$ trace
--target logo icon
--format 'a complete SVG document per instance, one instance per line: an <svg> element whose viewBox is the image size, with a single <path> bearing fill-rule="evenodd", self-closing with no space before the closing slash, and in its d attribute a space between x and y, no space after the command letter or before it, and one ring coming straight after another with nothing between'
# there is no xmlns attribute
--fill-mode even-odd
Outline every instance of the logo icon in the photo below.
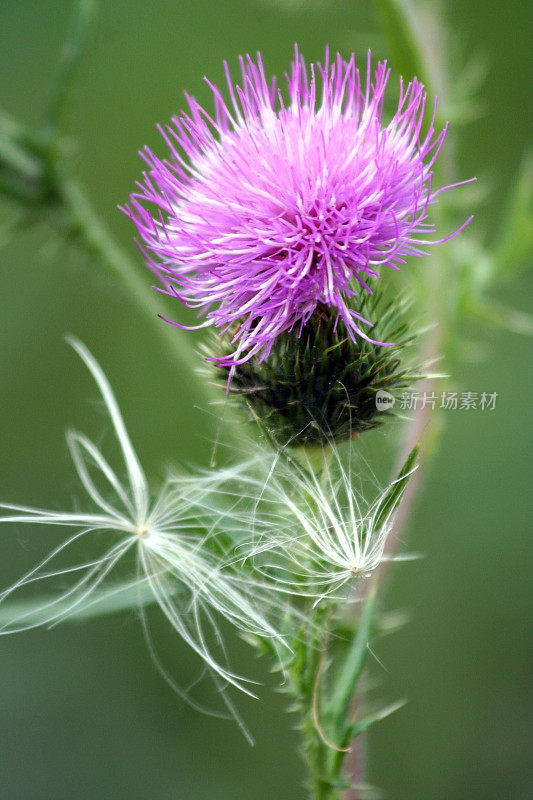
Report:
<svg viewBox="0 0 533 800"><path fill-rule="evenodd" d="M376 408L380 411L385 411L392 408L394 406L396 399L392 394L384 390L378 390L376 394L375 400Z"/></svg>

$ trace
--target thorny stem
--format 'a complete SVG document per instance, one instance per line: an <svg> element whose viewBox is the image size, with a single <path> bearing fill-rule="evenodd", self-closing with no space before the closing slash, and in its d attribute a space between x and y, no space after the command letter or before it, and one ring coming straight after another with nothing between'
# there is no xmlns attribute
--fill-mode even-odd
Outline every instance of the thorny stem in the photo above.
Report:
<svg viewBox="0 0 533 800"><path fill-rule="evenodd" d="M304 719L303 728L305 747L310 770L310 796L311 800L341 800L339 792L328 777L327 767L329 748L319 737L312 714L308 713Z"/></svg>
<svg viewBox="0 0 533 800"><path fill-rule="evenodd" d="M297 700L297 707L301 714L304 749L303 754L308 766L310 800L341 800L346 781L342 773L346 755L352 751L352 738L354 734L354 722L351 718L349 706L351 692L358 681L365 664L367 649L367 639L372 629L375 616L376 598L373 592L368 597L358 621L358 626L347 643L343 655L330 652L337 609L336 603L329 601L321 602L310 611L308 624L298 632L292 646L294 658L289 669L293 693ZM335 655L331 678L326 680L326 673L331 655Z"/></svg>
<svg viewBox="0 0 533 800"><path fill-rule="evenodd" d="M294 646L295 660L290 671L293 691L297 699L298 707L302 715L303 755L308 765L309 775L309 800L340 800L340 795L331 778L329 766L329 756L331 748L320 729L318 692L320 692L320 681L324 660L326 656L332 618L331 607L317 606L308 627L300 631Z"/></svg>

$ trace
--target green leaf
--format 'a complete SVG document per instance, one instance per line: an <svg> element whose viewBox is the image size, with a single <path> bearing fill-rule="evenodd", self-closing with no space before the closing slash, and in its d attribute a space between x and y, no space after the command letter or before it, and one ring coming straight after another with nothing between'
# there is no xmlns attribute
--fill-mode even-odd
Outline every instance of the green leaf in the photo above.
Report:
<svg viewBox="0 0 533 800"><path fill-rule="evenodd" d="M350 740L357 737L364 732L375 723L384 719L401 708L406 705L407 700L400 700L372 714L366 716L360 720L356 721L351 727Z"/></svg>
<svg viewBox="0 0 533 800"><path fill-rule="evenodd" d="M417 36L413 10L407 0L376 0L376 5L383 30L387 38L392 62L396 70L408 80L415 76L428 88L428 77L425 67L425 60Z"/></svg>
<svg viewBox="0 0 533 800"><path fill-rule="evenodd" d="M376 593L372 590L366 602L361 615L357 629L345 656L338 675L334 679L334 688L325 710L325 718L330 722L332 729L338 740L344 737L346 721L353 692L364 666L368 650L367 646L374 626L376 606Z"/></svg>
<svg viewBox="0 0 533 800"><path fill-rule="evenodd" d="M496 267L498 276L502 277L517 274L521 268L525 266L533 251L533 156L531 152L524 160L505 210L504 217L499 238L492 253Z"/></svg>
<svg viewBox="0 0 533 800"><path fill-rule="evenodd" d="M419 450L418 443L410 452L399 473L396 479L390 486L379 502L373 516L373 523L375 530L379 530L400 503L411 474L415 468L415 463Z"/></svg>
<svg viewBox="0 0 533 800"><path fill-rule="evenodd" d="M55 618L59 617L63 621L78 621L131 610L157 602L148 582L133 584L129 582L112 587L100 592L94 592L90 598L69 611L75 598L62 599L55 596L42 596L35 598L7 601L0 604L0 627L7 627L18 623L26 625L47 625L47 619L53 614Z"/></svg>
<svg viewBox="0 0 533 800"><path fill-rule="evenodd" d="M472 300L468 305L468 309L472 314L486 323L497 326L506 330L516 333L527 335L533 335L533 315L510 308L494 301L481 301L477 302Z"/></svg>
<svg viewBox="0 0 533 800"><path fill-rule="evenodd" d="M66 104L73 76L86 48L91 24L95 15L96 7L94 0L76 0L68 34L60 55L57 73L52 89L45 121L55 126Z"/></svg>
<svg viewBox="0 0 533 800"><path fill-rule="evenodd" d="M343 749L332 754L332 769L335 773L339 771L351 741L363 733L375 723L384 719L405 705L407 701L403 700L394 703L376 712L367 715L361 719L354 722L348 726L342 739L340 745Z"/></svg>

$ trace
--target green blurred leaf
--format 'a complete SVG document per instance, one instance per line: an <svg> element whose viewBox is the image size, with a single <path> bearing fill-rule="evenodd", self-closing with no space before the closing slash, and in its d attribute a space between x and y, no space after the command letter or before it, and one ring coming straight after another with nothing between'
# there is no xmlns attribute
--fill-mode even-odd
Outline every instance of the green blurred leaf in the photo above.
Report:
<svg viewBox="0 0 533 800"><path fill-rule="evenodd" d="M0 604L0 626L7 626L23 620L25 625L47 625L46 620L51 614L61 618L61 621L78 621L136 609L157 602L148 582L134 584L129 583L119 584L100 592L95 592L88 602L81 603L75 609L69 610L75 600L71 597L63 600L50 595L20 600L7 601Z"/></svg>
<svg viewBox="0 0 533 800"><path fill-rule="evenodd" d="M6 135L0 135L0 168L5 166L21 174L25 179L32 180L37 180L41 177L42 171L42 166L38 159L22 147L14 140Z"/></svg>
<svg viewBox="0 0 533 800"><path fill-rule="evenodd" d="M69 29L65 42L61 51L56 78L52 87L46 118L47 122L55 127L67 102L73 76L84 53L87 45L91 24L95 15L96 7L96 0L76 0Z"/></svg>
<svg viewBox="0 0 533 800"><path fill-rule="evenodd" d="M478 301L472 300L469 305L469 309L470 313L488 324L497 326L511 332L526 335L533 335L533 315L518 311L496 302L492 301Z"/></svg>
<svg viewBox="0 0 533 800"><path fill-rule="evenodd" d="M375 0L382 27L387 38L392 62L396 70L409 81L415 76L428 87L428 77L426 73L424 57L418 42L414 21L414 14L411 4L405 0Z"/></svg>
<svg viewBox="0 0 533 800"><path fill-rule="evenodd" d="M529 153L525 158L518 175L505 210L500 235L493 251L493 255L498 276L516 275L527 263L533 252L533 153Z"/></svg>
<svg viewBox="0 0 533 800"><path fill-rule="evenodd" d="M381 721L395 712L405 705L407 701L403 700L394 703L376 712L371 713L349 725L346 729L341 744L342 750L332 752L331 761L332 759L333 770L339 770L342 763L347 752L351 742L357 737L362 734L377 722Z"/></svg>

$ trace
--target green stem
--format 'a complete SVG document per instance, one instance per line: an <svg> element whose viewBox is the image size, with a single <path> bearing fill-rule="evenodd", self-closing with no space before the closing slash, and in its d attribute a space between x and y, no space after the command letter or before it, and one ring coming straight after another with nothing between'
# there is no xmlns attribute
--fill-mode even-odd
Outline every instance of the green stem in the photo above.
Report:
<svg viewBox="0 0 533 800"><path fill-rule="evenodd" d="M330 633L332 617L332 607L321 603L310 616L309 625L301 628L294 640L293 649L295 655L289 673L291 680L293 693L297 700L297 706L302 716L303 756L308 766L309 782L309 800L340 800L340 796L329 779L328 766L328 747L317 725L317 716L319 707L320 679Z"/></svg>
<svg viewBox="0 0 533 800"><path fill-rule="evenodd" d="M207 385L204 379L196 378L199 359L196 349L192 347L185 332L176 330L170 325L159 319L160 308L154 292L148 283L138 272L134 264L116 241L108 229L99 217L82 186L74 178L64 177L58 181L58 192L60 199L70 214L73 231L88 254L93 256L113 275L120 278L121 284L155 327L173 357L177 357L181 366L188 371L188 381L196 380L200 393L205 394ZM214 389L209 387L213 394Z"/></svg>
<svg viewBox="0 0 533 800"><path fill-rule="evenodd" d="M341 800L340 790L333 783L328 776L328 754L329 748L320 740L312 714L308 714L304 722L303 732L306 757L309 765L310 779L310 800Z"/></svg>
<svg viewBox="0 0 533 800"><path fill-rule="evenodd" d="M351 699L364 667L375 614L376 602L373 592L363 607L357 628L342 653L335 652L335 663L330 666L328 681L324 680L325 669L331 635L336 610L334 604L326 603L317 607L311 616L309 627L300 631L293 645L295 656L290 672L294 694L297 698L299 710L302 714L303 754L308 766L310 800L341 800L342 793L348 782L342 771L347 753L355 751L352 743L355 737L360 736L380 714L375 714L370 718L359 717L357 722L352 717ZM362 781L361 766L359 762L357 776L351 776L353 780Z"/></svg>
<svg viewBox="0 0 533 800"><path fill-rule="evenodd" d="M195 390L205 397L206 392L214 398L223 399L218 390L198 375L196 369L200 358L185 333L174 330L172 326L158 319L160 306L147 280L140 275L136 265L123 250L99 216L83 187L72 175L71 166L62 148L60 119L67 103L73 76L84 52L95 7L95 0L76 0L69 32L66 38L43 124L37 132L29 132L3 112L0 113L0 193L18 201L21 205L33 211L55 209L65 212L66 229L61 232L72 238L77 238L83 249L111 274L119 278L121 285L155 326L170 353L188 373L187 383L196 382Z"/></svg>
<svg viewBox="0 0 533 800"><path fill-rule="evenodd" d="M46 114L46 122L51 128L55 128L68 102L72 81L86 48L90 30L96 11L96 5L95 0L78 0L74 5L68 33L61 51L55 79L52 86Z"/></svg>

